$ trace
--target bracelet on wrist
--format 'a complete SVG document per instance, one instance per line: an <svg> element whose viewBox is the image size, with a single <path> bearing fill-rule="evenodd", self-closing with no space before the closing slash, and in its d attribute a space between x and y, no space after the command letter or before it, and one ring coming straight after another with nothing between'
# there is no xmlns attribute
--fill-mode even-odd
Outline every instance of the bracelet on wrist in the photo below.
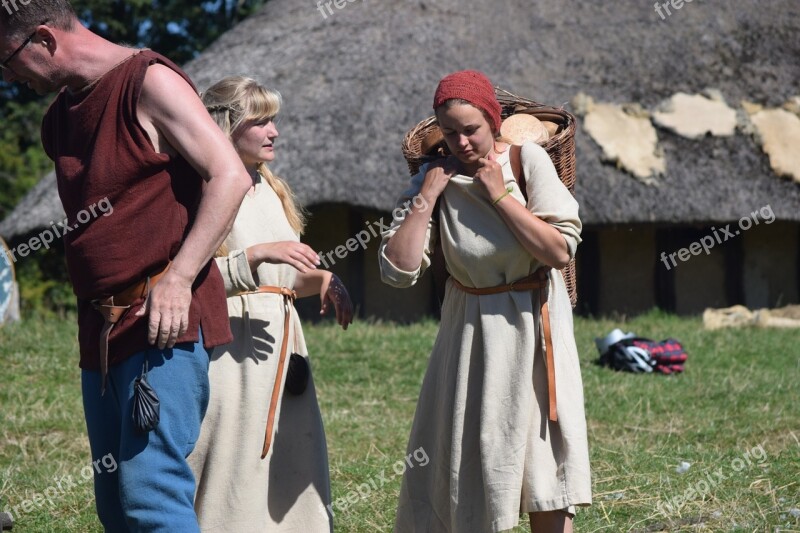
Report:
<svg viewBox="0 0 800 533"><path fill-rule="evenodd" d="M511 193L513 192L513 188L509 186L506 190L502 195L492 202L492 205L497 205L500 201Z"/></svg>

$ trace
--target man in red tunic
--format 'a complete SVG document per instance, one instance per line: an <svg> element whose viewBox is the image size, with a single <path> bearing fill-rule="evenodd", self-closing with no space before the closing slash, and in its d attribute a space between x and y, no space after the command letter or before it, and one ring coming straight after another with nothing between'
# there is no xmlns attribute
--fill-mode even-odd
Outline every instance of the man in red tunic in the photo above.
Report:
<svg viewBox="0 0 800 533"><path fill-rule="evenodd" d="M153 52L115 45L84 28L67 0L34 0L0 9L0 58L4 80L24 84L40 94L59 92L42 122L43 145L56 166L59 193L69 222L64 236L67 265L77 299L84 408L92 454L98 515L107 531L199 531L193 510L194 480L185 459L193 448L208 401L208 349L231 341L222 279L211 256L229 232L240 202L252 183L233 147L208 115L188 77L169 60ZM144 371L160 399L160 421L151 432L138 432L131 420L134 380ZM112 207L100 216L85 217L85 210L103 200Z"/></svg>

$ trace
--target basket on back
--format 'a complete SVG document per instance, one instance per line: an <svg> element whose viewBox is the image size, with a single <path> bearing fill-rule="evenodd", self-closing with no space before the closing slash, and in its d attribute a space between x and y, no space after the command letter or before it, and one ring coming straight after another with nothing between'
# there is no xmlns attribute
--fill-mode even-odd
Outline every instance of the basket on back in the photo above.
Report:
<svg viewBox="0 0 800 533"><path fill-rule="evenodd" d="M576 158L574 138L577 126L575 117L565 110L544 105L515 95L507 91L497 88L496 93L501 106L503 119L515 114L524 113L532 115L540 120L554 123L558 126L555 134L542 144L552 161L561 180L574 196ZM449 153L443 140L436 142L438 127L435 117L431 117L419 123L406 134L402 146L403 154L407 162L411 175L415 175L423 164L437 159ZM573 258L562 271L572 306L576 307L577 299L575 261Z"/></svg>

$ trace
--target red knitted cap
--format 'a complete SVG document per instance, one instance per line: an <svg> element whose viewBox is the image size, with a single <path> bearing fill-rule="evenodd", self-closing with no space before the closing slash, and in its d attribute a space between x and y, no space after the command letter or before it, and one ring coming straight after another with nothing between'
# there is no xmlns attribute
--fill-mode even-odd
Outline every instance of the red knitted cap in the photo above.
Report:
<svg viewBox="0 0 800 533"><path fill-rule="evenodd" d="M493 132L499 131L501 124L501 108L495 94L494 88L491 82L483 73L473 70L465 70L448 75L440 81L435 94L433 106L434 111L448 100L455 99L463 99L486 113L490 120Z"/></svg>

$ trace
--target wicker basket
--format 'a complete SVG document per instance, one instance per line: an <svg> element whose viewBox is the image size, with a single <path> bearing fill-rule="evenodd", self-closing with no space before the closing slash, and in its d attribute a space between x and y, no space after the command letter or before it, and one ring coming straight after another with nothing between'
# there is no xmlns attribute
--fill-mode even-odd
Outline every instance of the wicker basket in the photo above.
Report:
<svg viewBox="0 0 800 533"><path fill-rule="evenodd" d="M540 120L553 122L558 125L557 133L542 145L550 157L561 180L574 196L576 158L575 151L575 135L577 124L575 117L565 110L544 105L515 95L500 88L496 88L497 97L502 109L502 117L506 118L514 114L521 113L531 114ZM415 175L423 164L449 154L446 146L443 141L436 145L426 153L422 153L423 140L438 127L435 117L431 117L419 123L407 133L403 141L402 150L411 174ZM565 268L561 270L568 290L570 301L574 308L577 303L575 260L573 258Z"/></svg>

